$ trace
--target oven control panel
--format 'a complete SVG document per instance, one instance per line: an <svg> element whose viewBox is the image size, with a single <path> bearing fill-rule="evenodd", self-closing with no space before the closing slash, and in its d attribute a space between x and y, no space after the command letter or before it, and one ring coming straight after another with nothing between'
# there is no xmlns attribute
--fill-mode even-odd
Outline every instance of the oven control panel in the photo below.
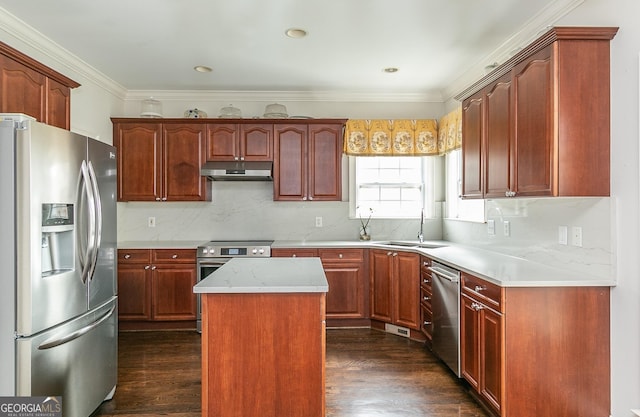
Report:
<svg viewBox="0 0 640 417"><path fill-rule="evenodd" d="M198 247L197 254L198 258L221 258L244 257L271 257L271 241L261 241L259 242L211 242L202 246Z"/></svg>

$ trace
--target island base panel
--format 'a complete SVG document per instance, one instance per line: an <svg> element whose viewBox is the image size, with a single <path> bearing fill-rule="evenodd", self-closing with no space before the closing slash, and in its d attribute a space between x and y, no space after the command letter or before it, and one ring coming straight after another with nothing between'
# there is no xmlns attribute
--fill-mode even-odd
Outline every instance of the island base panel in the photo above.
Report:
<svg viewBox="0 0 640 417"><path fill-rule="evenodd" d="M203 358L202 401L202 416L221 417L273 417L290 416L325 417L325 293L276 293L272 294L202 294L203 318L202 349Z"/></svg>

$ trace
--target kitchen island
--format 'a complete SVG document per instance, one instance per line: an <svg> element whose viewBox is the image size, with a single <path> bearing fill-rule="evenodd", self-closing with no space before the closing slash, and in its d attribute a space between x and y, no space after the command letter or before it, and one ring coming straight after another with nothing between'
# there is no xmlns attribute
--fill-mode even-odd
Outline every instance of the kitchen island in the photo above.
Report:
<svg viewBox="0 0 640 417"><path fill-rule="evenodd" d="M193 292L201 294L202 310L202 416L223 417L262 417L295 416L324 417L325 411L325 299L328 286L321 262L318 258L272 258L256 259L234 258L195 286Z"/></svg>

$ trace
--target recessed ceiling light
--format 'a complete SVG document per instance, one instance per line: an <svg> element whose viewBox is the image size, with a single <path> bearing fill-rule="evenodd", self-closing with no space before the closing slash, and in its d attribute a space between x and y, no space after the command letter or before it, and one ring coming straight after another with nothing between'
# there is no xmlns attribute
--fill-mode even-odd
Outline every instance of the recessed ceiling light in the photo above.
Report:
<svg viewBox="0 0 640 417"><path fill-rule="evenodd" d="M388 67L383 69L383 72L388 73L394 73L399 71L400 70L396 67Z"/></svg>
<svg viewBox="0 0 640 417"><path fill-rule="evenodd" d="M198 72L205 73L212 72L212 68L205 66L199 65L194 67L194 70Z"/></svg>
<svg viewBox="0 0 640 417"><path fill-rule="evenodd" d="M304 29L296 28L290 28L285 31L286 36L290 37L291 38L301 38L306 37L307 33Z"/></svg>

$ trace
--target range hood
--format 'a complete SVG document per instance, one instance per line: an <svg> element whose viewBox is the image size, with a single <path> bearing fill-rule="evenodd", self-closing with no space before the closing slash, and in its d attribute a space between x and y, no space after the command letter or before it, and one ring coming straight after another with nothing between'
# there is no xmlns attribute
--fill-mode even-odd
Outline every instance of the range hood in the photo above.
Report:
<svg viewBox="0 0 640 417"><path fill-rule="evenodd" d="M226 161L209 161L204 164L201 169L201 175L213 180L222 181L273 181L272 169L273 163L269 161L240 161L236 162Z"/></svg>

